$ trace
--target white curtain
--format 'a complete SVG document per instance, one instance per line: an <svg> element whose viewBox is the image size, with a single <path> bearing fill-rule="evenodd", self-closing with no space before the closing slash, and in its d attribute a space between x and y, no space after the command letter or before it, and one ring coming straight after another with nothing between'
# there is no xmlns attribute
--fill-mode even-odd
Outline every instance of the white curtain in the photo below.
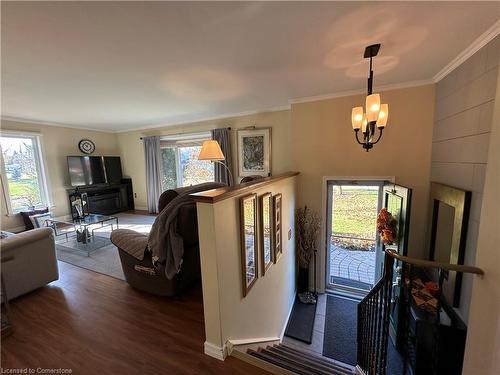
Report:
<svg viewBox="0 0 500 375"><path fill-rule="evenodd" d="M161 161L160 146L160 136L151 136L149 137L144 137L143 140L145 156L146 183L148 210L151 213L158 213L158 203L161 192L161 170L160 165Z"/></svg>

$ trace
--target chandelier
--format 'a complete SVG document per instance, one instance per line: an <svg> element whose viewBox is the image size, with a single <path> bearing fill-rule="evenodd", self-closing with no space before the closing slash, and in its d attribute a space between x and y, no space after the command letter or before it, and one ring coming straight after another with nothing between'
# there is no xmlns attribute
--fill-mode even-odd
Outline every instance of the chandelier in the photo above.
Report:
<svg viewBox="0 0 500 375"><path fill-rule="evenodd" d="M381 104L380 99L380 94L372 92L373 86L373 57L377 56L381 44L375 44L366 47L364 54L364 58L369 58L368 94L365 103L366 112L363 107L353 107L351 119L357 142L368 152L376 144L380 141L385 127L387 123L388 113L388 104ZM361 141L359 135L361 128ZM378 136L376 134L378 128Z"/></svg>

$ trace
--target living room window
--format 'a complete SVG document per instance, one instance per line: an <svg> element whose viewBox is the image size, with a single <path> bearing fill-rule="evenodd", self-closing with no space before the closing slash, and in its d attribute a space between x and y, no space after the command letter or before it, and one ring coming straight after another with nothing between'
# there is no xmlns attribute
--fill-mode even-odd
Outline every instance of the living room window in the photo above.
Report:
<svg viewBox="0 0 500 375"><path fill-rule="evenodd" d="M198 161L198 155L202 146L203 141L211 138L210 133L201 133L195 134L161 137L161 162L163 176L162 181L162 189L165 190L208 182L214 181L214 168L213 163L206 161Z"/></svg>
<svg viewBox="0 0 500 375"><path fill-rule="evenodd" d="M30 209L50 206L49 193L42 152L40 139L40 135L36 135L27 133L8 133L2 132L0 136L1 166L1 171L2 185L7 207L9 214L17 213L21 211Z"/></svg>

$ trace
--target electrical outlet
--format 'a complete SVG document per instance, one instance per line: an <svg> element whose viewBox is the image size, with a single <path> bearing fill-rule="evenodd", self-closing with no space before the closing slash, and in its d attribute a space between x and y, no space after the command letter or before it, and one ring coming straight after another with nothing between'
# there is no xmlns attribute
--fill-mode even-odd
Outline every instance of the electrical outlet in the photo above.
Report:
<svg viewBox="0 0 500 375"><path fill-rule="evenodd" d="M137 198L137 193L134 193L134 198Z"/></svg>
<svg viewBox="0 0 500 375"><path fill-rule="evenodd" d="M289 229L288 234L288 240L291 240L292 235L292 231L293 230Z"/></svg>

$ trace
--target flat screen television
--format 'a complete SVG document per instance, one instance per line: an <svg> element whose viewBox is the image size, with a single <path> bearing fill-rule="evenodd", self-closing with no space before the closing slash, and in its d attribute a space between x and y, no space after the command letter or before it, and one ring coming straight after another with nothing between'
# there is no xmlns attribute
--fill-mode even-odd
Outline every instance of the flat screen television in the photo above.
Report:
<svg viewBox="0 0 500 375"><path fill-rule="evenodd" d="M100 184L121 182L122 175L120 157L87 156L67 156L70 181L72 186L80 186Z"/></svg>

